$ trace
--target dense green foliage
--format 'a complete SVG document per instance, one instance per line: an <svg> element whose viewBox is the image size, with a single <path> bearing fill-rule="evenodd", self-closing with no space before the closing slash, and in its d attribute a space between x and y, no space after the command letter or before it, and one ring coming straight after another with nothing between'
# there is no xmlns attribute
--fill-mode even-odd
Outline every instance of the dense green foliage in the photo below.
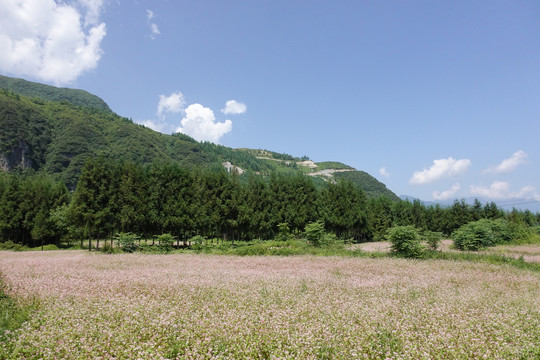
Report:
<svg viewBox="0 0 540 360"><path fill-rule="evenodd" d="M345 172L338 172L333 175L338 180L344 180L349 181L354 184L360 185L368 197L374 198L381 196L387 197L393 201L399 201L399 197L392 192L391 190L387 189L385 185L367 173L363 171L349 171Z"/></svg>
<svg viewBox="0 0 540 360"><path fill-rule="evenodd" d="M78 106L82 106L89 107L106 111L111 111L109 107L102 99L83 90L64 88L59 88L34 82L30 82L23 79L13 78L0 75L0 89L4 89L32 98L40 99L46 101L62 102L63 101Z"/></svg>
<svg viewBox="0 0 540 360"><path fill-rule="evenodd" d="M157 161L177 163L185 167L202 166L220 166L228 161L236 168L267 177L274 173L294 174L313 171L311 169L297 165L297 161L308 159L264 150L234 149L206 142L200 143L184 134L165 135L136 124L105 109L94 106L91 100L86 102L82 96L79 102L70 101L54 102L55 97L30 98L15 92L18 88L13 86L10 90L0 90L0 158L7 159L7 169L28 168L54 175L66 183L69 189L74 189L83 166L87 158L97 155L113 159L131 160L136 163L147 164ZM373 197L384 195L397 199L394 194L368 174L364 173L360 176L352 177L351 181L365 190L368 195ZM320 163L320 169L332 168L345 169L351 167L335 162ZM64 90L43 85L48 89L44 94ZM39 95L41 87L37 87L34 92ZM319 185L324 180L317 178ZM74 92L73 97L79 96Z"/></svg>
<svg viewBox="0 0 540 360"><path fill-rule="evenodd" d="M462 226L453 232L452 236L454 240L454 246L461 250L471 250L475 251L483 248L506 243L515 242L513 243L528 242L534 233L523 223L518 223L500 219L493 220L487 219L480 219L480 220L468 223Z"/></svg>
<svg viewBox="0 0 540 360"><path fill-rule="evenodd" d="M429 250L436 251L439 247L441 244L442 236L443 236L441 232L437 232L426 230L425 230L422 235L423 240L427 243Z"/></svg>
<svg viewBox="0 0 540 360"><path fill-rule="evenodd" d="M0 90L0 154L9 155L23 149L28 152L27 157L31 160L30 167L51 174L55 174L67 184L69 188L74 188L81 170L88 156L101 155L108 158L131 160L138 163L150 163L157 160L172 161L189 167L210 163L197 142L186 136L175 136L165 135L135 124L129 120L107 111L75 106L68 103L43 102L30 99Z"/></svg>
<svg viewBox="0 0 540 360"><path fill-rule="evenodd" d="M339 238L360 241L383 240L392 226L413 226L426 234L430 231L448 236L463 225L482 219L505 219L511 224L539 225L539 216L526 211L505 213L492 202L483 206L478 200L472 205L457 200L451 207L425 206L418 201L402 201L384 185L368 174L337 162L322 162L314 169L296 163L309 157L300 158L265 150L234 149L206 142L202 144L183 134L165 135L136 124L111 112L108 107L98 106L101 100L87 93L1 77L0 86L10 90L0 90L0 161L11 173L0 172L0 240L5 245L34 247L49 243L54 244L86 238L111 239L117 233L131 233L144 238L170 233L178 243L197 236L237 240L281 238L285 240L305 233L307 224L324 224L325 234L334 234ZM333 173L334 179L302 175L326 169L345 169L351 171ZM515 226L514 230L503 232L509 238L523 237ZM222 165L227 161L233 165L228 174Z"/></svg>
<svg viewBox="0 0 540 360"><path fill-rule="evenodd" d="M418 230L412 224L407 226L396 226L387 230L387 238L391 243L391 253L408 258L421 258L425 249L421 243L421 239Z"/></svg>
<svg viewBox="0 0 540 360"><path fill-rule="evenodd" d="M275 169L275 164L273 164L258 158L254 155L251 152L227 147L209 142L201 142L200 146L203 152L207 155L211 162L216 163L230 162L243 170L249 170L251 171L269 173Z"/></svg>
<svg viewBox="0 0 540 360"><path fill-rule="evenodd" d="M59 241L64 231L55 211L68 202L68 191L63 183L54 181L41 175L34 176L0 173L0 220L0 233L3 240L11 240L16 243L28 246L37 246L43 243L53 243Z"/></svg>
<svg viewBox="0 0 540 360"><path fill-rule="evenodd" d="M489 219L491 224L504 224L504 228L490 228L504 242L527 237L529 227L540 223L540 214L515 211L506 214L491 203L478 207L458 200L449 208L425 206L418 201L412 203L405 201L394 202L384 197L369 199L359 187L345 181L315 184L312 178L298 173L274 174L266 178L251 174L228 173L223 167L187 168L172 162L142 165L129 161L116 161L101 157L93 157L86 161L75 192L69 193L64 183L42 174L0 173L0 241L15 246L34 247L49 243L59 245L66 241L70 243L83 239L112 239L115 234L132 234L144 239L170 234L178 245L198 235L208 239L221 238L227 240L276 239L287 240L293 237L311 236L317 223L326 237L314 237L312 243L316 245L333 241L328 234L335 234L338 239L364 241L387 239L388 229L398 226L415 226L429 244L430 234L435 235L430 246L435 249L442 233L448 236L463 225L482 219Z"/></svg>

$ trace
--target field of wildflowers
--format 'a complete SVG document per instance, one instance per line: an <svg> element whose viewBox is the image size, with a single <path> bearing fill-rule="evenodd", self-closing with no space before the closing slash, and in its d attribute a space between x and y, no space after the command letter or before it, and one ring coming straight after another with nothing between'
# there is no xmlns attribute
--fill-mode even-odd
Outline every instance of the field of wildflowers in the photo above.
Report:
<svg viewBox="0 0 540 360"><path fill-rule="evenodd" d="M394 258L286 257L243 257L175 254L169 255L124 254L110 255L81 251L18 252L0 252L0 271L9 287L9 293L24 302L32 300L37 308L31 319L9 336L10 340L0 344L0 358L13 359L235 359L239 358L366 359L531 359L540 357L540 274L511 267L478 263L428 260L420 261Z"/></svg>

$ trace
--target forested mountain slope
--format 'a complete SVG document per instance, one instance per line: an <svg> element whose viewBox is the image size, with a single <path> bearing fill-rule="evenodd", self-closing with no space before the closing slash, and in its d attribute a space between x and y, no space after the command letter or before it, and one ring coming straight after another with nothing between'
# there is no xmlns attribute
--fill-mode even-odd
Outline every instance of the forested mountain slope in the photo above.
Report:
<svg viewBox="0 0 540 360"><path fill-rule="evenodd" d="M27 81L23 79L7 77L0 75L0 89L7 89L18 94L33 98L37 98L48 101L68 102L74 105L89 107L112 112L107 103L100 98L83 90L66 88L60 88L43 84Z"/></svg>
<svg viewBox="0 0 540 360"><path fill-rule="evenodd" d="M335 182L342 178L350 181L364 190L369 197L387 196L394 200L399 200L396 195L370 175L338 162L312 162L306 155L300 158L267 150L235 149L206 142L201 143L183 134L166 135L152 130L113 113L105 102L98 97L81 90L61 88L0 76L0 169L9 171L17 168L33 170L53 175L67 184L69 188L74 188L85 161L91 156L102 156L106 158L129 160L143 164L149 164L157 161L177 163L186 167L203 166L221 166L225 164L238 172L250 172L266 177L274 173L301 173L310 175L318 182Z"/></svg>
<svg viewBox="0 0 540 360"><path fill-rule="evenodd" d="M88 156L101 155L107 158L126 159L141 163L149 163L160 160L176 162L186 166L209 164L208 158L201 150L198 143L189 137L165 135L136 124L109 111L77 106L68 103L50 102L25 97L2 90L0 94L0 167L4 170L12 170L16 168L31 168L35 170L58 175L71 188L75 183Z"/></svg>

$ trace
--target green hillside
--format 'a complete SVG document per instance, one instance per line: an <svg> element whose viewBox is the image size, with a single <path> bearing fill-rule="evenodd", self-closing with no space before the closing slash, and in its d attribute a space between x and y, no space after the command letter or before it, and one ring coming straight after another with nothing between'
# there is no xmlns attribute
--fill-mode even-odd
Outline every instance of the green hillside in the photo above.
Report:
<svg viewBox="0 0 540 360"><path fill-rule="evenodd" d="M266 177L274 173L301 173L309 175L318 183L338 181L342 179L349 180L360 187L371 197L385 195L397 200L397 196L367 173L358 171L342 163L329 161L317 163L311 162L307 156L299 157L267 150L235 149L207 142L201 143L184 134L166 135L137 124L126 118L114 114L103 100L82 90L66 89L0 76L0 169L11 170L18 168L29 169L54 175L65 182L70 188L74 188L83 165L89 157L98 155L106 158L131 160L137 163L148 164L156 161L175 162L186 167L231 164L239 173L250 172Z"/></svg>
<svg viewBox="0 0 540 360"><path fill-rule="evenodd" d="M201 150L199 143L188 137L165 135L136 124L109 111L80 107L68 103L47 102L0 90L0 167L7 170L19 167L40 170L50 174L56 174L70 186L74 185L84 163L89 156L98 155L115 159L128 159L142 163L149 163L160 160L177 162L185 166L202 165L209 163L209 159Z"/></svg>
<svg viewBox="0 0 540 360"><path fill-rule="evenodd" d="M386 185L374 178L374 177L363 171L352 171L348 172L343 172L335 173L334 176L335 178L349 181L361 187L364 191L368 197L372 197L385 196L389 197L392 201L398 201L400 200L398 196L386 187Z"/></svg>
<svg viewBox="0 0 540 360"><path fill-rule="evenodd" d="M43 84L27 81L23 79L13 78L0 75L0 89L6 89L18 94L20 94L32 98L38 98L47 101L51 101L60 102L64 101L77 106L89 107L112 112L108 105L102 99L83 90L64 88L59 88Z"/></svg>

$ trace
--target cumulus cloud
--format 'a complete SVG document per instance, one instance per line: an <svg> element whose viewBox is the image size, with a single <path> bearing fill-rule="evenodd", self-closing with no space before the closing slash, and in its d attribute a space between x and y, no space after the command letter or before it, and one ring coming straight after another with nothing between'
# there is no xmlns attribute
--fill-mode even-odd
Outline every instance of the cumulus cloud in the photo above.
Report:
<svg viewBox="0 0 540 360"><path fill-rule="evenodd" d="M158 132L165 133L168 128L170 128L170 127L167 123L151 120L135 120L135 122L146 127Z"/></svg>
<svg viewBox="0 0 540 360"><path fill-rule="evenodd" d="M501 163L497 165L484 170L484 173L507 173L512 171L518 166L525 163L528 154L521 150L517 151L517 152L513 153L511 157L507 159L504 159Z"/></svg>
<svg viewBox="0 0 540 360"><path fill-rule="evenodd" d="M462 174L470 167L471 163L470 159L461 159L457 160L451 157L447 159L438 159L433 161L433 164L430 168L415 172L409 182L412 184L425 184L434 182L444 178L456 176Z"/></svg>
<svg viewBox="0 0 540 360"><path fill-rule="evenodd" d="M204 107L200 104L191 104L185 110L186 116L181 121L181 126L176 131L190 136L199 141L208 141L218 143L221 137L232 130L232 120L226 120L225 122L217 123L213 111L209 108Z"/></svg>
<svg viewBox="0 0 540 360"><path fill-rule="evenodd" d="M147 17L147 21L150 27L150 31L151 31L150 37L152 40L156 38L156 36L161 34L158 26L156 23L152 21L154 19L155 15L153 11L148 9L146 11Z"/></svg>
<svg viewBox="0 0 540 360"><path fill-rule="evenodd" d="M9 74L34 77L58 85L70 83L85 72L94 69L97 65L102 55L101 42L106 34L106 27L104 23L99 23L99 17L103 4L103 0L81 0L68 2L35 0L0 0L0 65L0 71ZM83 18L85 23L80 23Z"/></svg>
<svg viewBox="0 0 540 360"><path fill-rule="evenodd" d="M103 6L103 0L77 0L81 5L87 9L85 16L85 25L96 25L99 21L99 17L101 13Z"/></svg>
<svg viewBox="0 0 540 360"><path fill-rule="evenodd" d="M157 109L157 114L160 118L164 117L166 113L171 113L173 114L181 112L184 110L184 106L186 103L183 94L180 92L175 92L168 96L162 95L158 97L160 98Z"/></svg>
<svg viewBox="0 0 540 360"><path fill-rule="evenodd" d="M230 100L226 102L225 108L220 111L227 115L232 114L242 114L246 112L247 110L247 106L243 103L238 102L234 100Z"/></svg>
<svg viewBox="0 0 540 360"><path fill-rule="evenodd" d="M390 173L387 171L386 167L382 167L379 171L380 175L386 178L389 178L390 177Z"/></svg>
<svg viewBox="0 0 540 360"><path fill-rule="evenodd" d="M540 196L535 193L535 188L532 186L526 186L522 188L518 191L514 192L510 190L510 185L508 182L498 181L494 181L489 187L485 187L472 185L470 187L470 191L471 195L479 196L494 199L500 199L523 198L534 198L540 201Z"/></svg>
<svg viewBox="0 0 540 360"><path fill-rule="evenodd" d="M435 190L432 194L434 199L437 200L447 200L453 198L458 191L459 191L461 187L459 183L455 183L450 189L440 192Z"/></svg>

